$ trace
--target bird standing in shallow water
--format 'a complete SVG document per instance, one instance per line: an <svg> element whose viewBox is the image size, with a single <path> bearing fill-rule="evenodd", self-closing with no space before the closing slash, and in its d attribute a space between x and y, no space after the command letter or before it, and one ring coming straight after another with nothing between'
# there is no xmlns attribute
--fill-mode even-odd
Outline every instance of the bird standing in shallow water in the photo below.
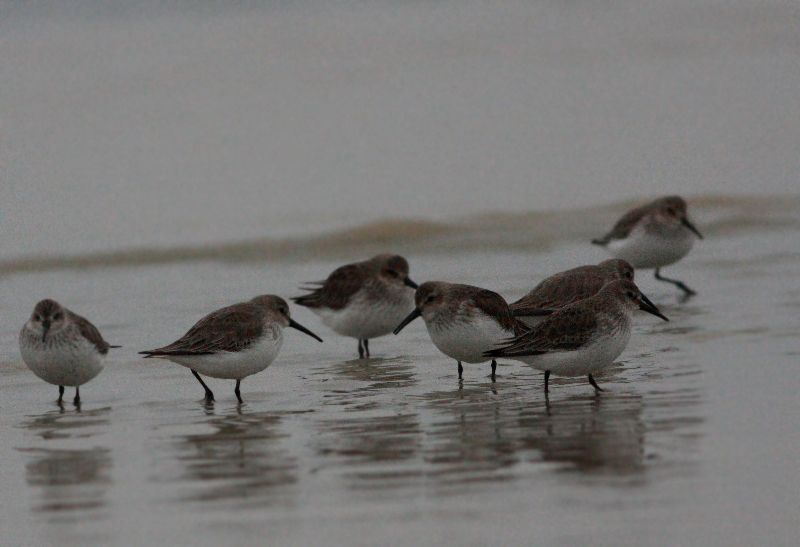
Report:
<svg viewBox="0 0 800 547"><path fill-rule="evenodd" d="M485 352L507 339L523 332L526 327L513 317L505 300L497 293L474 286L441 282L426 282L417 289L415 296L416 307L394 330L394 334L398 334L408 323L421 316L425 323L432 341L441 352L455 359L458 364L458 375L461 380L463 369L462 362L475 363L491 361L491 378L494 383L496 376L496 360L486 356Z"/></svg>
<svg viewBox="0 0 800 547"><path fill-rule="evenodd" d="M632 281L618 280L607 284L594 296L569 305L553 313L539 324L506 345L486 352L486 357L505 357L519 360L545 372L545 394L549 391L548 381L551 373L562 376L587 376L590 383L596 390L602 391L592 375L611 365L627 346L631 333L632 315L637 309L646 311L664 320L669 321L648 298L642 294Z"/></svg>
<svg viewBox="0 0 800 547"><path fill-rule="evenodd" d="M121 346L111 346L105 341L96 327L86 319L63 307L57 302L51 299L46 299L37 303L29 319L22 328L19 337L19 344L22 357L27 366L40 378L59 387L58 403L62 403L65 386L75 387L74 405L79 405L80 399L79 387L97 376L103 370L103 362L110 348L117 348Z"/></svg>
<svg viewBox="0 0 800 547"><path fill-rule="evenodd" d="M340 335L357 338L359 358L370 357L369 340L389 334L414 306L414 290L418 287L409 277L409 263L400 255L380 254L368 260L339 267L324 281L309 284L309 293L292 299L297 304L308 308L321 318L322 322Z"/></svg>
<svg viewBox="0 0 800 547"><path fill-rule="evenodd" d="M570 304L594 295L607 283L615 280L624 279L634 281L634 269L629 263L620 259L610 259L595 265L588 265L575 268L555 274L545 279L519 300L509 305L513 315L529 326L534 326L556 310Z"/></svg>
<svg viewBox="0 0 800 547"><path fill-rule="evenodd" d="M285 300L275 295L262 295L245 302L222 308L207 315L199 321L182 337L168 346L152 350L138 352L147 358L156 357L166 359L189 368L204 389L207 402L214 401L214 396L199 374L216 378L236 380L235 394L239 403L243 403L240 391L241 379L265 369L274 361L282 345L284 327L292 327L322 342L321 338L290 318L289 307Z"/></svg>
<svg viewBox="0 0 800 547"><path fill-rule="evenodd" d="M704 238L688 217L686 200L678 196L667 196L629 211L619 219L610 232L601 238L592 240L593 244L603 246L613 255L627 261L636 269L655 268L655 279L675 285L689 297L697 293L681 281L661 276L660 269L676 262L688 254L697 238Z"/></svg>

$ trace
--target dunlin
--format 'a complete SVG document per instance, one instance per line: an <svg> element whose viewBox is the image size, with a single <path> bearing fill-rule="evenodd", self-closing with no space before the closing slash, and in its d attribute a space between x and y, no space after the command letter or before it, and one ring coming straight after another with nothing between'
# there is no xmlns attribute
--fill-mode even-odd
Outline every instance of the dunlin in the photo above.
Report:
<svg viewBox="0 0 800 547"><path fill-rule="evenodd" d="M409 277L409 263L400 255L381 254L368 260L338 267L325 281L310 283L313 287L303 287L310 293L291 299L299 305L307 307L320 317L323 323L339 334L358 339L359 358L370 357L369 344L370 339L389 334L414 306L414 290L418 287Z"/></svg>
<svg viewBox="0 0 800 547"><path fill-rule="evenodd" d="M575 268L555 274L545 279L519 300L509 305L513 315L518 318L529 326L533 326L555 311L565 306L594 295L607 283L615 280L624 279L634 281L634 268L627 262L620 259L610 259L595 265L588 265Z"/></svg>
<svg viewBox="0 0 800 547"><path fill-rule="evenodd" d="M627 346L631 333L632 314L639 308L663 319L668 320L648 298L642 294L633 282L626 280L618 280L607 284L595 295L567 306L555 312L528 332L521 335L507 345L487 352L486 357L506 357L519 360L545 372L544 390L547 394L550 373L562 376L578 376L587 375L590 383L596 390L601 391L592 375L612 364Z"/></svg>
<svg viewBox="0 0 800 547"><path fill-rule="evenodd" d="M274 361L283 343L283 328L292 327L322 342L317 335L291 319L288 305L284 299L274 295L261 295L249 301L222 308L207 315L199 321L182 337L168 346L141 352L146 358L157 357L166 359L189 368L203 387L207 401L214 401L214 396L199 374L215 378L236 380L235 394L241 404L240 384L242 379L265 369Z"/></svg>
<svg viewBox="0 0 800 547"><path fill-rule="evenodd" d="M629 211L619 219L610 232L601 238L592 240L592 243L605 247L612 255L627 261L636 269L655 269L655 278L661 281L672 283L679 288L687 295L692 295L696 292L679 280L667 278L660 275L660 269L676 262L688 254L697 238L703 237L687 216L687 205L684 199L678 196L667 196Z"/></svg>
<svg viewBox="0 0 800 547"><path fill-rule="evenodd" d="M488 350L495 347L504 340L522 333L525 329L524 325L513 317L506 301L497 293L474 286L441 282L426 282L417 289L415 296L415 308L394 330L394 334L398 334L408 323L421 316L425 323L433 343L441 352L457 361L459 379L462 378L463 369L462 362L475 363L491 361L491 379L495 382L496 360L484 355Z"/></svg>
<svg viewBox="0 0 800 547"><path fill-rule="evenodd" d="M46 299L37 303L30 318L23 327L19 336L20 351L24 362L38 377L47 382L58 386L59 390L58 402L62 403L65 386L75 386L74 404L80 404L79 387L91 380L102 371L104 359L110 348L116 348L121 346L111 346L105 341L98 330L92 323L50 299Z"/></svg>

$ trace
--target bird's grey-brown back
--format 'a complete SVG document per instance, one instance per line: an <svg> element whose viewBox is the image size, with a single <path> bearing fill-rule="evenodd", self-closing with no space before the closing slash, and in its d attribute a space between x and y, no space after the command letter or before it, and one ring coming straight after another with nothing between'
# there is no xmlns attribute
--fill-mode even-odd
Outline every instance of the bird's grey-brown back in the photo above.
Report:
<svg viewBox="0 0 800 547"><path fill-rule="evenodd" d="M358 353L361 358L370 356L369 340L389 334L393 329L413 307L413 295L417 285L409 277L409 263L404 257L394 254L381 254L364 261L346 265L336 269L326 280L305 288L309 293L291 299L297 304L307 307L320 317L323 323L340 335L358 339Z"/></svg>
<svg viewBox="0 0 800 547"><path fill-rule="evenodd" d="M381 254L364 261L348 264L335 269L325 281L308 283L308 294L291 299L299 305L311 308L328 308L336 311L344 308L358 291L365 290L369 298L379 299L387 297L386 286L394 284L401 286L408 278L410 269L408 261L400 255L386 254Z"/></svg>
<svg viewBox="0 0 800 547"><path fill-rule="evenodd" d="M290 317L289 306L285 300L275 295L260 295L248 301L235 304L213 311L202 318L178 340L166 346L142 353L149 357L175 355L194 355L211 354L219 352L238 352L246 349L262 337L266 328L274 323L284 327L289 325Z"/></svg>
<svg viewBox="0 0 800 547"><path fill-rule="evenodd" d="M644 222L645 229L656 231L663 230L663 223L653 222L646 222L657 215L666 218L675 218L679 220L687 218L687 203L681 196L665 196L638 207L632 209L625 213L603 237L591 241L599 245L607 245L611 240L627 238L635 227Z"/></svg>
<svg viewBox="0 0 800 547"><path fill-rule="evenodd" d="M515 316L537 315L542 316L567 305L589 297L595 294L608 282L620 279L634 280L634 269L629 263L620 259L608 259L596 265L581 266L552 275L541 282L523 297L510 305L512 312Z"/></svg>
<svg viewBox="0 0 800 547"><path fill-rule="evenodd" d="M434 328L447 328L454 323L471 321L478 313L483 314L493 319L504 329L512 333L521 332L524 328L513 316L507 303L503 297L496 292L474 286L437 281L430 281L420 285L415 295L415 303L426 322Z"/></svg>
<svg viewBox="0 0 800 547"><path fill-rule="evenodd" d="M496 355L501 356L526 355L556 351L574 351L603 337L612 337L620 334L630 335L632 313L640 308L642 299L648 301L632 281L624 279L609 282L593 296L568 305L555 312L529 331L523 334Z"/></svg>

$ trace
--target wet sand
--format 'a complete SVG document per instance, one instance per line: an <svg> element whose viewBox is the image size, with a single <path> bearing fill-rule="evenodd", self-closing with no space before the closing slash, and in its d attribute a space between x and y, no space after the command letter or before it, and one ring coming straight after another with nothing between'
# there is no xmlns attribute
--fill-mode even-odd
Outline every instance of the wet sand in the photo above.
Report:
<svg viewBox="0 0 800 547"><path fill-rule="evenodd" d="M608 390L598 398L584 380L555 379L548 400L542 395L542 375L518 363L501 362L496 385L488 381L488 365L466 366L463 384L458 382L454 363L436 352L420 321L399 335L373 340L374 359L354 360L356 342L336 337L305 310L295 309L296 318L323 336L323 345L291 331L275 365L242 383L245 405L236 406L232 382L210 380L218 402L206 407L200 387L186 370L171 363L140 360L134 352L175 338L209 308L266 291L292 296L299 280L316 279L336 261L280 262L207 262L10 274L3 279L9 298L2 330L0 488L5 544L122 545L168 542L198 545L267 541L274 544L621 544L793 545L800 488L796 465L800 400L797 396L798 327L800 255L786 251L786 243L798 230L778 229L711 230L689 259L668 271L699 289L699 296L687 302L644 272L637 281L672 320L666 324L642 313L630 345L618 364L597 380ZM114 353L104 373L82 389L83 407L55 406L56 388L40 382L20 363L15 344L16 331L36 294L49 294L58 288L72 307L94 318L108 340L126 345ZM418 280L446 277L495 288L512 298L546 273L572 265L575 256L603 256L584 243L575 240L543 253L506 250L411 254L412 274Z"/></svg>

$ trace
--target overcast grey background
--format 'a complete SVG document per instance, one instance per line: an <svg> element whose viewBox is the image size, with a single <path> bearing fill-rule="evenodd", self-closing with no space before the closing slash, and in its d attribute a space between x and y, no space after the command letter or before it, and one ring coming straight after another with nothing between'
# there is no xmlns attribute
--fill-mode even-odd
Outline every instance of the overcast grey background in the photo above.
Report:
<svg viewBox="0 0 800 547"><path fill-rule="evenodd" d="M189 244L324 231L388 216L442 219L478 211L568 208L660 193L797 193L800 168L800 9L796 2L716 1L509 2L295 1L256 4L173 2L167 8L154 2L0 2L0 257Z"/></svg>

